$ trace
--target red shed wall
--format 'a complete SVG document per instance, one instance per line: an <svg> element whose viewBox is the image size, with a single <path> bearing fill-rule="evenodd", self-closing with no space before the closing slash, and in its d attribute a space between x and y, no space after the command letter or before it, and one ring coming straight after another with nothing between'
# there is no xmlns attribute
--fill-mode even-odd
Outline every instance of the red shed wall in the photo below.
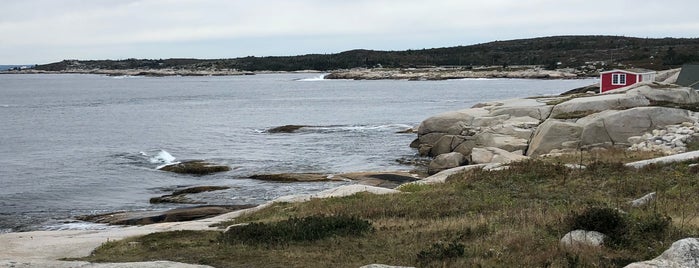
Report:
<svg viewBox="0 0 699 268"><path fill-rule="evenodd" d="M617 72L605 73L601 75L601 93L611 90L632 85L638 82L637 80L637 76L636 74L621 71ZM622 85L612 85L612 74L626 74L626 84Z"/></svg>

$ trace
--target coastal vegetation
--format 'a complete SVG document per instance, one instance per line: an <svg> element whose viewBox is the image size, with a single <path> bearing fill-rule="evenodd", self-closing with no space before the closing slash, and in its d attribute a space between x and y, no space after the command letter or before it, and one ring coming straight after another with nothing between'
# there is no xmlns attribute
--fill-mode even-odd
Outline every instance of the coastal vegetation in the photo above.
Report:
<svg viewBox="0 0 699 268"><path fill-rule="evenodd" d="M478 66L496 66L535 65L543 66L549 69L591 67L597 69L606 66L610 68L620 65L647 68L657 70L673 68L692 61L699 61L699 38L640 38L617 36L556 36L538 38L491 42L475 45L399 51L382 51L358 49L332 54L314 54L295 56L258 57L252 56L228 59L134 59L112 60L68 60L35 66L35 70L52 71L108 69L113 70L138 69L236 70L255 71L283 71L316 70L325 71L342 69L383 67L392 68L418 68L432 66L447 66L463 68L470 68Z"/></svg>
<svg viewBox="0 0 699 268"><path fill-rule="evenodd" d="M165 260L211 265L217 267L249 267L254 266L277 267L357 267L372 263L425 267L620 267L632 262L650 259L660 254L673 242L681 238L699 235L699 219L696 210L699 172L694 161L650 166L640 169L624 167L623 163L656 156L650 153L610 149L599 151L585 151L560 157L541 158L510 164L509 169L493 170L474 169L450 176L446 183L429 185L411 184L400 188L404 193L385 195L362 193L342 198L316 199L301 203L279 203L220 225L221 231L182 231L158 233L105 243L84 260L96 262L115 262ZM603 246L566 247L560 243L562 236L576 229L601 232L608 236ZM630 201L654 191L657 198L642 206L632 206ZM309 230L300 225L316 226L317 234L307 234L314 239L296 239L295 235ZM254 233L260 240L245 239ZM572 168L567 164L582 165L586 168Z"/></svg>

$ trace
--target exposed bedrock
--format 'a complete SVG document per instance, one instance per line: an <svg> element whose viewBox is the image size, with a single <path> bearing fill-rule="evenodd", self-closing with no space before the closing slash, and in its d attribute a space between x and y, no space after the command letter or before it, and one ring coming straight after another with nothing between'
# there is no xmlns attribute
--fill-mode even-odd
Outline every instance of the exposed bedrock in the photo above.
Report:
<svg viewBox="0 0 699 268"><path fill-rule="evenodd" d="M699 116L693 111L699 111L699 95L694 89L656 82L639 84L616 90L611 94L595 94L589 93L560 96L504 100L477 104L473 108L443 113L428 118L419 125L417 132L418 137L410 146L417 149L420 155L434 157L454 152L463 155L466 161L473 160L474 148L488 148L486 152L493 152L495 148L511 154L533 157L553 153L578 151L598 147L630 147L634 138L670 125L695 124ZM477 150L479 162L483 161L483 150Z"/></svg>

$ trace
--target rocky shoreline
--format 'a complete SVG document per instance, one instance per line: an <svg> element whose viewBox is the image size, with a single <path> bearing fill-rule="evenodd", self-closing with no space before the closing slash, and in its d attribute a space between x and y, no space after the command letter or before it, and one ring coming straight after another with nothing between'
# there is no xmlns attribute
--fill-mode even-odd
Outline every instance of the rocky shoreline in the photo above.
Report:
<svg viewBox="0 0 699 268"><path fill-rule="evenodd" d="M229 76L252 75L261 74L284 73L322 73L321 71L311 70L306 70L290 72L274 71L258 71L254 72L241 70L229 69L179 69L165 68L163 69L70 69L59 71L48 71L44 70L28 69L4 71L0 71L0 74L91 74L111 76L138 76L155 77L178 76Z"/></svg>
<svg viewBox="0 0 699 268"><path fill-rule="evenodd" d="M286 196L255 207L233 207L226 211L219 208L199 207L204 212L226 213L215 217L184 222L155 223L150 225L98 231L67 231L0 234L0 264L10 266L20 262L68 267L75 264L55 260L60 258L85 256L105 241L150 233L177 230L216 230L210 225L257 211L278 202L303 202L318 198L339 197L364 192L379 194L401 193L402 188L417 184L443 183L450 174L478 168L489 170L507 168L508 163L534 157L616 148L635 150L656 150L666 154L674 154L688 150L687 143L699 136L699 113L692 109L699 101L699 93L690 88L679 87L666 80L640 84L619 90L612 94L579 93L574 95L507 100L479 104L473 108L436 115L424 120L417 129L417 139L410 145L422 155L433 158L429 170L432 176L422 179L410 173L379 172L375 173L352 173L336 175L316 174L263 174L258 178L280 181L354 180L360 183L338 187L315 194ZM164 216L144 215L143 220L135 220L128 215L96 215L92 221L108 222L111 217L123 222L139 224L152 223ZM563 238L573 241L573 234ZM699 158L696 153L686 157ZM170 211L177 217L180 211ZM679 161L688 159L678 156Z"/></svg>
<svg viewBox="0 0 699 268"><path fill-rule="evenodd" d="M594 72L590 73L579 71L572 69L547 70L534 66L526 66L528 67L510 68L494 67L472 68L467 69L461 68L446 68L442 67L420 68L362 68L334 71L324 77L327 79L375 80L441 80L456 79L479 78L501 78L524 79L576 79L597 76Z"/></svg>
<svg viewBox="0 0 699 268"><path fill-rule="evenodd" d="M599 74L595 72L572 69L545 70L538 66L510 67L504 68L500 66L490 67L468 68L430 67L426 68L359 68L329 71L329 74L325 75L324 79L373 80L415 80L415 81L477 78L547 79L577 79L595 77ZM287 72L281 71L250 71L231 69L188 69L184 68L178 69L173 68L153 69L90 69L74 68L58 71L30 69L0 71L0 74L93 74L111 76L140 76L155 77L178 76L231 76L280 73L322 73L326 71L312 70L304 70Z"/></svg>

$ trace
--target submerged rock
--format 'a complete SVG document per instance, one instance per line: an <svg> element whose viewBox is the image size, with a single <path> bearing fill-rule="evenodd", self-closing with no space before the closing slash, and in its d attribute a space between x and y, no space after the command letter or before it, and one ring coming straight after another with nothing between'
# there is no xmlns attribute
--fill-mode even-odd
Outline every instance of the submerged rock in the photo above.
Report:
<svg viewBox="0 0 699 268"><path fill-rule="evenodd" d="M266 130L267 133L293 133L297 131L302 128L307 127L311 127L307 125L286 125L282 126L276 127Z"/></svg>
<svg viewBox="0 0 699 268"><path fill-rule="evenodd" d="M230 167L223 165L214 164L200 160L194 160L173 164L167 165L159 168L159 170L183 174L204 175L221 172L230 171Z"/></svg>

